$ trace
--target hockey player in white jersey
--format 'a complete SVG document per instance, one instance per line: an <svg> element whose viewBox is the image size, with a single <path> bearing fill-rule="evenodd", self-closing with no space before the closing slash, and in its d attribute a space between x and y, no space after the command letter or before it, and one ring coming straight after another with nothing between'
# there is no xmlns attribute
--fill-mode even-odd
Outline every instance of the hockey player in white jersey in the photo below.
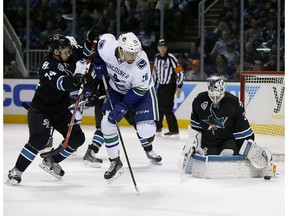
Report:
<svg viewBox="0 0 288 216"><path fill-rule="evenodd" d="M104 178L108 180L112 178L118 178L122 173L122 163L119 154L119 140L117 132L116 122L120 122L129 109L132 109L133 115L135 122L135 127L139 138L148 158L153 162L159 162L163 159L153 151L152 146L156 130L156 126L154 121L159 119L158 104L153 80L151 76L151 71L148 58L146 54L142 49L140 41L132 32L128 32L119 36L118 40L111 34L104 34L99 38L97 50L94 57L94 66L97 76L100 77L104 74L109 80L109 92L113 107L112 111L108 100L104 101L103 108L104 115L101 123L101 127L104 137L105 144L109 157L111 163L109 169L104 173ZM89 42L86 41L87 54L89 54Z"/></svg>

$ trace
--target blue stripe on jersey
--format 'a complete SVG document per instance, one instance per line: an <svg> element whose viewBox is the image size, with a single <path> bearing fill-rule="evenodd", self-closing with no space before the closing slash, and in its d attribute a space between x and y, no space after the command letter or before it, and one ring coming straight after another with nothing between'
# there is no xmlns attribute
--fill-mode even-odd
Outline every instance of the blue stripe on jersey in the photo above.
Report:
<svg viewBox="0 0 288 216"><path fill-rule="evenodd" d="M149 143L147 139L145 138L140 138L141 145L145 145L145 144Z"/></svg>
<svg viewBox="0 0 288 216"><path fill-rule="evenodd" d="M249 127L249 128L243 131L239 132L233 133L233 135L235 139L235 140L244 139L247 137L251 136L253 133L252 129Z"/></svg>
<svg viewBox="0 0 288 216"><path fill-rule="evenodd" d="M63 80L64 76L60 76L57 80L57 84L56 82L57 88L58 90L65 91L65 89L63 87Z"/></svg>
<svg viewBox="0 0 288 216"><path fill-rule="evenodd" d="M24 147L21 152L21 155L27 159L27 160L32 161L33 161L36 156L36 155Z"/></svg>
<svg viewBox="0 0 288 216"><path fill-rule="evenodd" d="M191 119L190 122L191 127L196 127L194 128L202 129L202 127L199 122L197 122Z"/></svg>
<svg viewBox="0 0 288 216"><path fill-rule="evenodd" d="M92 142L93 141L96 142L102 145L104 142L104 138L103 137L98 135L94 135L93 138Z"/></svg>
<svg viewBox="0 0 288 216"><path fill-rule="evenodd" d="M66 158L71 155L71 152L68 151L64 149L60 152L60 155Z"/></svg>

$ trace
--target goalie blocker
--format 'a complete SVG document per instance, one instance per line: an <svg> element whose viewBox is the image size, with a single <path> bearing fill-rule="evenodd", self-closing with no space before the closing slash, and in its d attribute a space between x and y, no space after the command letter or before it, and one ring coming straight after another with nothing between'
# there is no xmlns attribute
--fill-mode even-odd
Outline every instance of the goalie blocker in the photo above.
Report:
<svg viewBox="0 0 288 216"><path fill-rule="evenodd" d="M201 132L196 131L192 129L188 126L189 135L185 145L183 149L182 154L184 156L181 173L190 174L194 177L207 179L208 178L245 178L250 177L255 178L264 177L264 179L269 180L275 174L276 170L276 165L273 165L274 159L270 152L266 149L257 145L253 140L245 140L237 156L233 156L211 155L205 156L203 151L200 146L201 144Z"/></svg>

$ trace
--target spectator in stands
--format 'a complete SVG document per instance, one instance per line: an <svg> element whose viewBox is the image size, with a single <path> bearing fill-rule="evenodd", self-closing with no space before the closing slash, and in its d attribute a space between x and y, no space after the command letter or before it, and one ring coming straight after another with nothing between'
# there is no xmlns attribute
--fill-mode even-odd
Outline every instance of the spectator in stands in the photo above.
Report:
<svg viewBox="0 0 288 216"><path fill-rule="evenodd" d="M244 12L244 28L246 31L249 27L249 22L252 18L256 18L258 19L260 17L262 9L260 4L257 3L256 0L248 0L248 5L245 7Z"/></svg>
<svg viewBox="0 0 288 216"><path fill-rule="evenodd" d="M188 54L187 55L188 58L192 60L195 59L200 59L199 47L196 42L192 42L190 46L190 49Z"/></svg>
<svg viewBox="0 0 288 216"><path fill-rule="evenodd" d="M121 30L124 31L133 31L138 28L139 24L139 20L135 17L135 13L131 12L129 12L127 19L126 18L122 24L121 22Z"/></svg>
<svg viewBox="0 0 288 216"><path fill-rule="evenodd" d="M222 54L225 56L228 61L228 66L231 70L230 71L231 74L228 75L230 75L236 72L236 66L239 61L240 57L240 56L239 52L235 50L235 43L232 41L230 41L227 43L226 50L221 53Z"/></svg>
<svg viewBox="0 0 288 216"><path fill-rule="evenodd" d="M244 40L245 42L249 42L256 45L260 42L259 39L260 36L262 31L260 27L258 25L258 20L256 18L252 18L250 21L250 28L246 31L244 33Z"/></svg>
<svg viewBox="0 0 288 216"><path fill-rule="evenodd" d="M138 20L144 20L149 23L151 21L153 21L153 16L154 4L154 0L143 0L141 1L137 1L136 12Z"/></svg>
<svg viewBox="0 0 288 216"><path fill-rule="evenodd" d="M77 19L78 27L79 27L83 30L87 30L87 31L89 30L91 26L93 26L94 22L93 24L93 19L91 19L89 6L87 6L83 8L80 15ZM67 28L63 29L64 30Z"/></svg>
<svg viewBox="0 0 288 216"><path fill-rule="evenodd" d="M155 54L156 44L156 40L155 33L148 28L147 23L145 20L141 20L143 21L140 21L140 25L138 29L134 32L140 41L142 45L143 50L147 53L148 57L149 60L153 60L153 58Z"/></svg>
<svg viewBox="0 0 288 216"><path fill-rule="evenodd" d="M42 31L40 35L40 39L46 42L48 41L48 40L52 35L53 33L54 35L54 27L52 21L48 21L46 25L46 26L45 30ZM47 46L47 44L45 44L45 49Z"/></svg>
<svg viewBox="0 0 288 216"><path fill-rule="evenodd" d="M263 70L266 71L277 71L277 59L276 55L271 55L268 60L263 66Z"/></svg>
<svg viewBox="0 0 288 216"><path fill-rule="evenodd" d="M185 75L185 80L197 80L197 81L201 80L205 80L207 79L207 75L200 70L200 61L197 59L193 59L191 63L192 63L192 69L186 72Z"/></svg>
<svg viewBox="0 0 288 216"><path fill-rule="evenodd" d="M4 74L4 78L21 78L23 77L23 73L22 75L21 71L18 70L18 65L16 61L17 60L11 60L10 64L9 66L5 68Z"/></svg>
<svg viewBox="0 0 288 216"><path fill-rule="evenodd" d="M239 62L236 66L236 70L235 73L230 76L229 80L231 81L235 81L239 82L240 81L241 71L240 64Z"/></svg>
<svg viewBox="0 0 288 216"><path fill-rule="evenodd" d="M233 9L232 5L230 1L227 1L225 5L223 7L219 14L218 19L219 21L223 21L227 23L232 19Z"/></svg>
<svg viewBox="0 0 288 216"><path fill-rule="evenodd" d="M255 60L253 68L253 71L262 71L263 69L263 63L259 60Z"/></svg>
<svg viewBox="0 0 288 216"><path fill-rule="evenodd" d="M261 36L261 41L267 43L269 48L272 44L276 42L277 38L277 31L275 23L275 20L268 20L266 24L266 27L262 30L261 34L260 38Z"/></svg>
<svg viewBox="0 0 288 216"><path fill-rule="evenodd" d="M34 19L36 23L37 27L40 27L38 28L42 31L44 31L47 25L48 19L46 14L44 10L43 9L39 9L38 11L37 9L37 13L35 19Z"/></svg>
<svg viewBox="0 0 288 216"><path fill-rule="evenodd" d="M55 15L52 19L51 21L53 22L55 30L56 29L61 29L62 32L66 29L67 25L67 20L64 19L62 15L63 15L63 11L61 9L57 9L55 13Z"/></svg>
<svg viewBox="0 0 288 216"><path fill-rule="evenodd" d="M222 54L218 54L216 58L216 65L214 69L214 73L209 77L214 76L219 76L224 80L228 80L229 76L229 74L231 74L229 70L228 63L228 61L226 57Z"/></svg>
<svg viewBox="0 0 288 216"><path fill-rule="evenodd" d="M247 56L245 57L244 58L244 63L243 70L246 71L252 71L253 69L254 63L254 59L251 58Z"/></svg>
<svg viewBox="0 0 288 216"><path fill-rule="evenodd" d="M29 23L30 30L29 34L30 40L30 47L28 47L32 49L36 49L40 48L40 36L41 32L40 30L35 24L34 20L30 20ZM26 43L26 39L27 35L26 28L25 28L20 32L19 36L20 40L24 46L25 48Z"/></svg>
<svg viewBox="0 0 288 216"><path fill-rule="evenodd" d="M261 56L259 52L255 49L254 44L250 42L246 42L245 44L244 51L244 59L250 60L250 64L251 63L253 64L255 60L261 60Z"/></svg>
<svg viewBox="0 0 288 216"><path fill-rule="evenodd" d="M213 42L214 40L214 43L213 48L216 42L222 39L222 32L224 31L229 32L229 26L224 21L220 21L212 32L209 33L209 37Z"/></svg>
<svg viewBox="0 0 288 216"><path fill-rule="evenodd" d="M226 50L226 46L227 44L230 40L230 35L229 31L223 30L225 31L222 31L221 35L221 39L216 42L211 52L211 54L216 56L217 55L221 53Z"/></svg>

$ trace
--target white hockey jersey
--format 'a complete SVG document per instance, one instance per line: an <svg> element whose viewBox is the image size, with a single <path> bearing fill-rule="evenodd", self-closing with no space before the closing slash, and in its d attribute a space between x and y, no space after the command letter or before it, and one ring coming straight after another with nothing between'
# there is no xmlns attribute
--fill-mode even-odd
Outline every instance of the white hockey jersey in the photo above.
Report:
<svg viewBox="0 0 288 216"><path fill-rule="evenodd" d="M143 90L147 90L154 86L154 83L151 74L151 70L148 58L144 51L140 51L137 55L136 60L132 64L128 64L128 63L119 59L116 55L118 43L114 35L110 34L103 34L100 38L98 44L98 52L100 56L106 64L108 74L110 78L109 83L112 88L116 91L122 94L126 94L128 90L133 89Z"/></svg>

